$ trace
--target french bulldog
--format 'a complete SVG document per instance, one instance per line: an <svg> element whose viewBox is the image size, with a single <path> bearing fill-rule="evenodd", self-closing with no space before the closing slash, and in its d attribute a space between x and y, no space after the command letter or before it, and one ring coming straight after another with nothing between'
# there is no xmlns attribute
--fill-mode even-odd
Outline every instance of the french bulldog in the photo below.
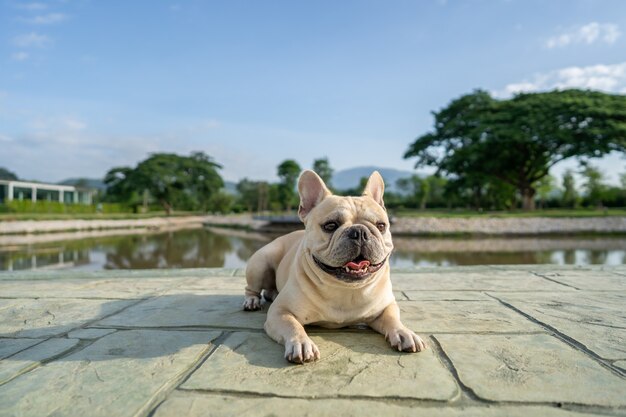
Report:
<svg viewBox="0 0 626 417"><path fill-rule="evenodd" d="M300 176L298 182L300 201L298 213L305 226L305 230L296 231L276 239L259 250L250 258L246 271L244 310L251 311L261 309L261 296L271 302L264 328L269 337L285 346L285 359L296 364L320 359L320 351L302 327L308 324L331 328L365 324L386 337L392 347L404 352L418 352L427 348L426 342L400 322L400 312L392 291L389 260L393 247L388 218L383 200L384 182L377 170L371 174L361 197L345 197L333 195L316 172L306 170Z"/></svg>

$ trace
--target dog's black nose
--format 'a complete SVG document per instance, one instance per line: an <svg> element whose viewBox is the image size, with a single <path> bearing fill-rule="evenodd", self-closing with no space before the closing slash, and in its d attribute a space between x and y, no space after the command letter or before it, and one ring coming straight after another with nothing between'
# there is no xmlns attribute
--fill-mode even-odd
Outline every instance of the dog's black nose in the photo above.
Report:
<svg viewBox="0 0 626 417"><path fill-rule="evenodd" d="M347 234L348 232L348 238L355 240L368 240L369 236L368 235L368 231L366 227L361 225L355 225L348 229Z"/></svg>

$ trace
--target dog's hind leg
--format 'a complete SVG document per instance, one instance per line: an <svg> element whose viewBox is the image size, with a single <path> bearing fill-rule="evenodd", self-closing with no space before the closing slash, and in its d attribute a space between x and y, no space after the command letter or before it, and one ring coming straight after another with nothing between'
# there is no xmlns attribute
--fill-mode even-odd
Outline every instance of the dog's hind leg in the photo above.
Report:
<svg viewBox="0 0 626 417"><path fill-rule="evenodd" d="M246 270L246 277L247 285L245 289L245 297L243 305L243 309L247 311L254 311L261 309L261 294L263 290L267 297L268 292L272 293L276 291L275 276L275 270L268 253L268 248L264 247L253 255L248 262Z"/></svg>
<svg viewBox="0 0 626 417"><path fill-rule="evenodd" d="M263 292L263 298L268 302L273 302L277 295L278 295L278 291L275 289L264 289Z"/></svg>

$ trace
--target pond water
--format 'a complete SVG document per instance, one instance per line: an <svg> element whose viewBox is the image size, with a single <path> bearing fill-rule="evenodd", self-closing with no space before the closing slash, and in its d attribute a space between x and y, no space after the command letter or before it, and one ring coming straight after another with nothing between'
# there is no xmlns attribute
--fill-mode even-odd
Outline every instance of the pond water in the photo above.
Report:
<svg viewBox="0 0 626 417"><path fill-rule="evenodd" d="M211 267L237 268L245 266L247 259L258 249L275 237L263 234L217 229L194 228L185 230L140 232L127 230L18 236L0 236L0 271L61 268L95 270L110 269L184 268ZM626 264L626 236L606 236L602 237L582 237L466 238L394 237L395 250L390 260L393 267L421 266L442 266L496 264L574 264L582 265L595 264L613 265Z"/></svg>

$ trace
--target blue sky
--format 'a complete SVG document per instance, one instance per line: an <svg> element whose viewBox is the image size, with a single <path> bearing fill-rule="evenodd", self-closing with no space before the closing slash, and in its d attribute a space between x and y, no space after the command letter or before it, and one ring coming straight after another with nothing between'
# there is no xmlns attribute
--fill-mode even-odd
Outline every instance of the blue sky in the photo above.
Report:
<svg viewBox="0 0 626 417"><path fill-rule="evenodd" d="M626 2L605 0L381 1L138 1L53 0L37 2L0 0L0 164L25 178L53 182L70 177L102 177L110 167L135 164L152 152L186 153L202 149L223 165L222 176L235 181L244 177L274 180L277 164L288 157L297 160L304 169L315 159L326 155L336 170L367 164L411 170L414 162L401 158L409 144L432 127L431 113L460 95L481 87L502 98L519 91L539 91L576 86L626 94ZM598 162L614 182L626 164L625 159L613 155Z"/></svg>

